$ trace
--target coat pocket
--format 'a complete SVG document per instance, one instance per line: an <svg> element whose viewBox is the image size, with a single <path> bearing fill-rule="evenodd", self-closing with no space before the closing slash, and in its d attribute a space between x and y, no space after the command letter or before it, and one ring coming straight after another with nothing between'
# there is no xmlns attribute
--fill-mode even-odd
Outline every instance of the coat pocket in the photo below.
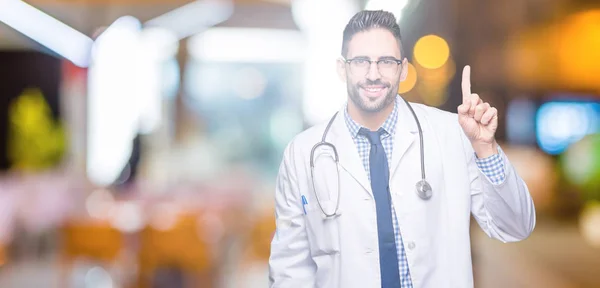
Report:
<svg viewBox="0 0 600 288"><path fill-rule="evenodd" d="M312 203L306 206L306 221L307 233L312 257L337 253L340 251L340 246L339 223L341 215L341 210L338 209L336 215L327 218L317 203ZM330 215L335 209L335 201L321 201L322 208Z"/></svg>

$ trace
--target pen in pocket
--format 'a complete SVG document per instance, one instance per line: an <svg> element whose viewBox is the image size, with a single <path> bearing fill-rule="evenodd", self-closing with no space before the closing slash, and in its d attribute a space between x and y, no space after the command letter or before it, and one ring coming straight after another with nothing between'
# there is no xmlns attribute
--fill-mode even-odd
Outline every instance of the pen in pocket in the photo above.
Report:
<svg viewBox="0 0 600 288"><path fill-rule="evenodd" d="M305 216L307 214L306 209L306 207L305 207L308 203L305 196L304 195L300 196L302 197L302 204Z"/></svg>

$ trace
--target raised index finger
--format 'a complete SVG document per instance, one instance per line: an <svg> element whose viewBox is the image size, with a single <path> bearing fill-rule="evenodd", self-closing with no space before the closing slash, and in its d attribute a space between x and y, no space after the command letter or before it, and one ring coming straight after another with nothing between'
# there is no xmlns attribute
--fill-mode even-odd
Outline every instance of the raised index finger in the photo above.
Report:
<svg viewBox="0 0 600 288"><path fill-rule="evenodd" d="M463 70L462 79L462 83L463 103L467 102L465 101L469 99L470 99L471 93L470 70L470 66L466 65Z"/></svg>

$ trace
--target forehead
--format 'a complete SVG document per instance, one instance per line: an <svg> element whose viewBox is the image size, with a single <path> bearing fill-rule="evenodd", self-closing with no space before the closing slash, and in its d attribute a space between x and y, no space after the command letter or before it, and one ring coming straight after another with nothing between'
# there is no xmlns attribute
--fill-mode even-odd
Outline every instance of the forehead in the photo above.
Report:
<svg viewBox="0 0 600 288"><path fill-rule="evenodd" d="M380 28L376 28L360 32L354 35L348 44L348 54L347 56L349 59L360 56L366 56L372 59L376 59L385 56L392 56L400 59L400 48L396 39L390 31Z"/></svg>

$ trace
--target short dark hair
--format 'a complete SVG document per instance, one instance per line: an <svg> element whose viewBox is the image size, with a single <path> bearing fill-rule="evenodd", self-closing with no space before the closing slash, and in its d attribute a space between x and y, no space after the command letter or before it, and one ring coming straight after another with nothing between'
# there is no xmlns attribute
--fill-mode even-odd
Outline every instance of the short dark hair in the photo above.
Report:
<svg viewBox="0 0 600 288"><path fill-rule="evenodd" d="M367 31L374 28L382 28L391 32L397 40L400 48L401 57L405 57L401 41L401 35L400 28L395 17L392 13L381 10L370 11L372 10L363 10L354 15L349 21L343 32L342 56L347 57L348 45L354 35L360 32Z"/></svg>

